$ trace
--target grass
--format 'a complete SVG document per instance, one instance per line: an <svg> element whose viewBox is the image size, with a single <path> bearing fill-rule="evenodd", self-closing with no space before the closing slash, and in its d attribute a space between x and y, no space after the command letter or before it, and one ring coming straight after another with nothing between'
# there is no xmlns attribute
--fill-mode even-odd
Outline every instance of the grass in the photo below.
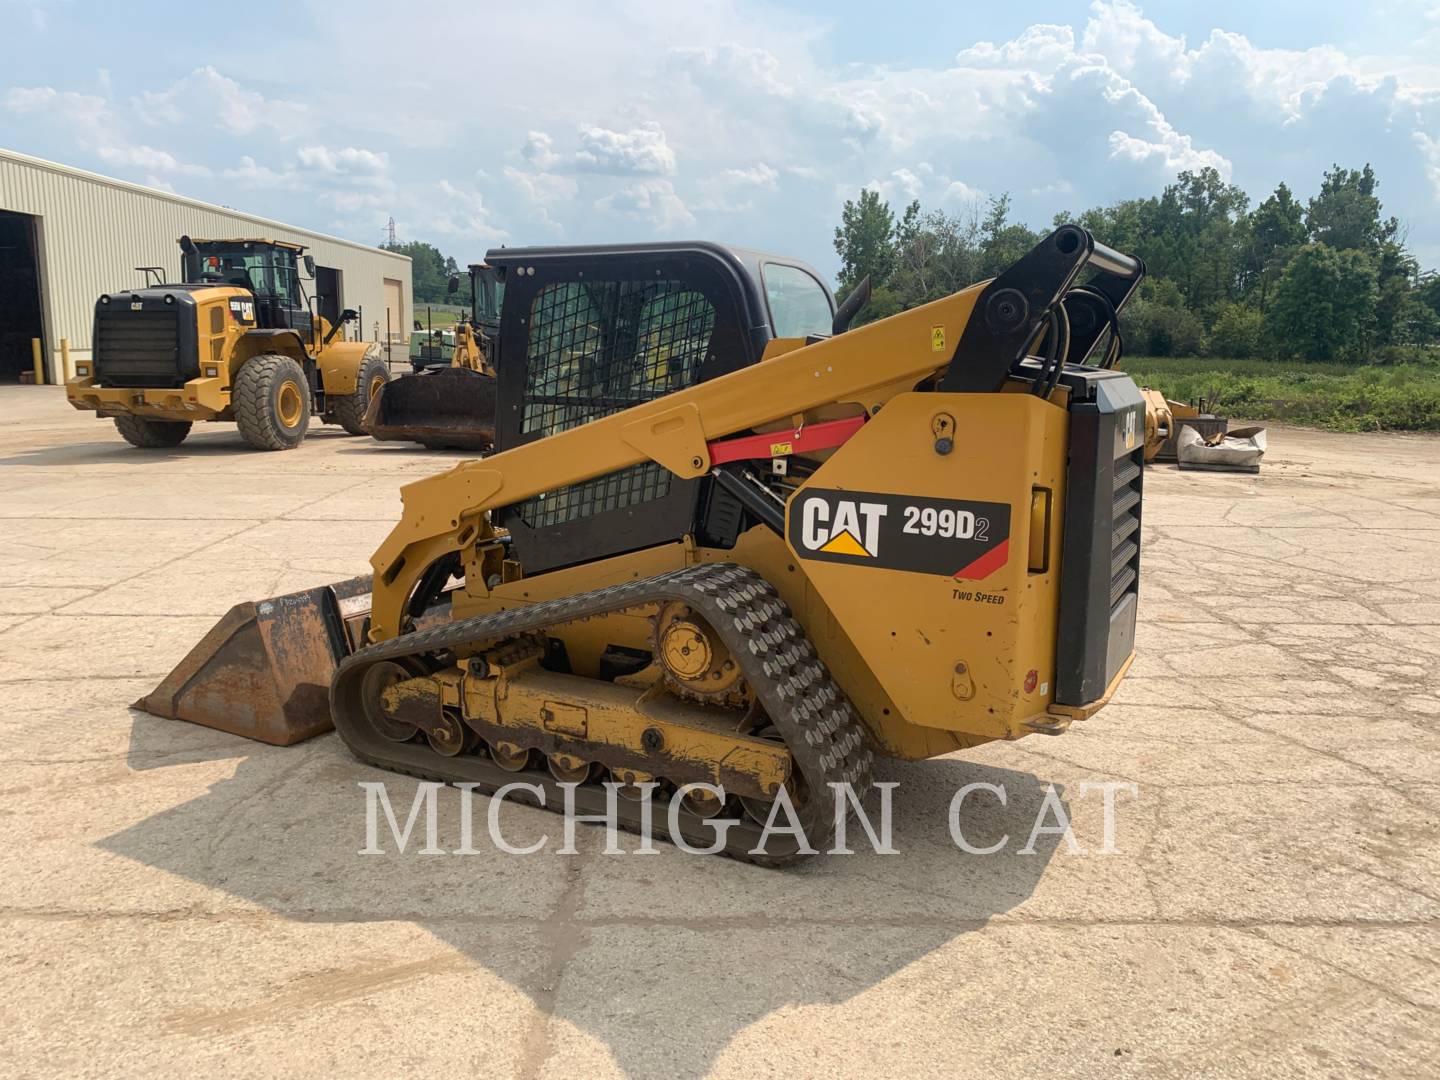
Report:
<svg viewBox="0 0 1440 1080"><path fill-rule="evenodd" d="M1408 363L1382 366L1241 359L1126 357L1122 364L1138 384L1158 390L1174 400L1190 403L1203 399L1206 408L1237 420L1273 420L1340 431L1440 431L1440 365Z"/></svg>
<svg viewBox="0 0 1440 1080"><path fill-rule="evenodd" d="M459 318L467 309L461 306L444 304L432 304L417 300L413 305L414 318L420 322L422 329L447 329L453 326Z"/></svg>

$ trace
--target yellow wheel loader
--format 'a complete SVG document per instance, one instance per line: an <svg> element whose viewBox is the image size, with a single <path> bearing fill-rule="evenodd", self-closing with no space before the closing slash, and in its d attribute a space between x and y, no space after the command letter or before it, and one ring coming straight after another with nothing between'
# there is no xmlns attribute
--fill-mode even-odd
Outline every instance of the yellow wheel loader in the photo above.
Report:
<svg viewBox="0 0 1440 1080"><path fill-rule="evenodd" d="M415 362L415 372L392 381L373 399L364 421L365 429L377 440L418 442L430 449L491 450L495 440L496 378L491 358L498 349L499 322L504 290L501 268L484 263L469 266L471 293L469 316L456 324L454 354L448 363ZM451 293L458 291L458 278L450 279Z"/></svg>
<svg viewBox="0 0 1440 1080"><path fill-rule="evenodd" d="M826 847L846 790L864 797L874 754L916 760L1032 734L1058 735L1104 706L1133 659L1139 577L1145 409L1135 384L1119 370L1086 362L1145 272L1142 263L1064 225L993 280L866 326L847 329L866 296L863 287L837 310L817 274L792 260L711 244L499 250L487 256L507 277L499 334L497 452L403 487L401 518L372 559L373 576L234 608L139 708L284 745L333 727L360 760L402 773L493 790L520 780L544 806L613 814L628 829L675 814L680 837L748 860L781 865ZM766 831L789 808L804 835Z"/></svg>
<svg viewBox="0 0 1440 1080"><path fill-rule="evenodd" d="M91 361L77 362L75 376L65 384L73 407L111 418L124 439L141 448L168 448L183 443L195 421L234 421L246 443L259 450L286 450L300 445L314 415L353 434L364 434L363 419L370 400L388 380L389 373L378 344L336 340L342 325L355 315L347 309L334 326L314 309L314 298L306 296L299 271L302 264L314 279L313 261L299 245L260 239L196 240L182 236L182 283L164 284L152 269L145 287L102 295L96 303Z"/></svg>

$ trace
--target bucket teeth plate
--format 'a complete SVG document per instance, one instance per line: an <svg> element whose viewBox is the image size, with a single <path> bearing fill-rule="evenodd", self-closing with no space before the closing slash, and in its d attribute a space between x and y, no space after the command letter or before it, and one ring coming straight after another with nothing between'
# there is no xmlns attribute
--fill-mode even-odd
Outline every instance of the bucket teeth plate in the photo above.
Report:
<svg viewBox="0 0 1440 1080"><path fill-rule="evenodd" d="M354 650L370 600L371 579L368 575L277 597L236 605L200 640L154 691L133 706L160 717L183 720L275 745L290 745L332 729L328 697L331 679L338 663Z"/></svg>

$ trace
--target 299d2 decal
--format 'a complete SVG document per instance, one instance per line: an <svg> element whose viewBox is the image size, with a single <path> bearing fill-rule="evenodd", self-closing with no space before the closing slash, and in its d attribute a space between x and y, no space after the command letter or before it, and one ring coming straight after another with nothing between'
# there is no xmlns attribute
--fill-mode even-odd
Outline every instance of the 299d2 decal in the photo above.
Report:
<svg viewBox="0 0 1440 1080"><path fill-rule="evenodd" d="M863 565L970 580L980 580L1004 566L1008 558L1010 508L1008 504L809 488L800 492L790 507L788 530L790 544L801 558Z"/></svg>

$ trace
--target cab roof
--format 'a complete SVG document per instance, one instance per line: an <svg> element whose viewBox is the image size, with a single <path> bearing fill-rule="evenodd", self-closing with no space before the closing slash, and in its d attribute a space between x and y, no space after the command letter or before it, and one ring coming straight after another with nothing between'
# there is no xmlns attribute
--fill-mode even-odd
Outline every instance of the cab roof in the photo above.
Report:
<svg viewBox="0 0 1440 1080"><path fill-rule="evenodd" d="M251 244L272 246L292 250L298 253L302 253L306 250L304 246L290 242L274 240L267 238L244 237L240 238L225 238L213 239L191 238L196 245L232 245Z"/></svg>
<svg viewBox="0 0 1440 1080"><path fill-rule="evenodd" d="M497 248L487 251L484 265L504 267L522 263L536 263L613 258L618 259L665 255L698 257L722 264L744 287L754 312L768 312L761 285L761 267L765 264L778 264L796 267L808 273L820 286L830 303L831 311L835 309L834 296L824 277L809 264L795 258L712 241L691 240L619 244L565 245Z"/></svg>

